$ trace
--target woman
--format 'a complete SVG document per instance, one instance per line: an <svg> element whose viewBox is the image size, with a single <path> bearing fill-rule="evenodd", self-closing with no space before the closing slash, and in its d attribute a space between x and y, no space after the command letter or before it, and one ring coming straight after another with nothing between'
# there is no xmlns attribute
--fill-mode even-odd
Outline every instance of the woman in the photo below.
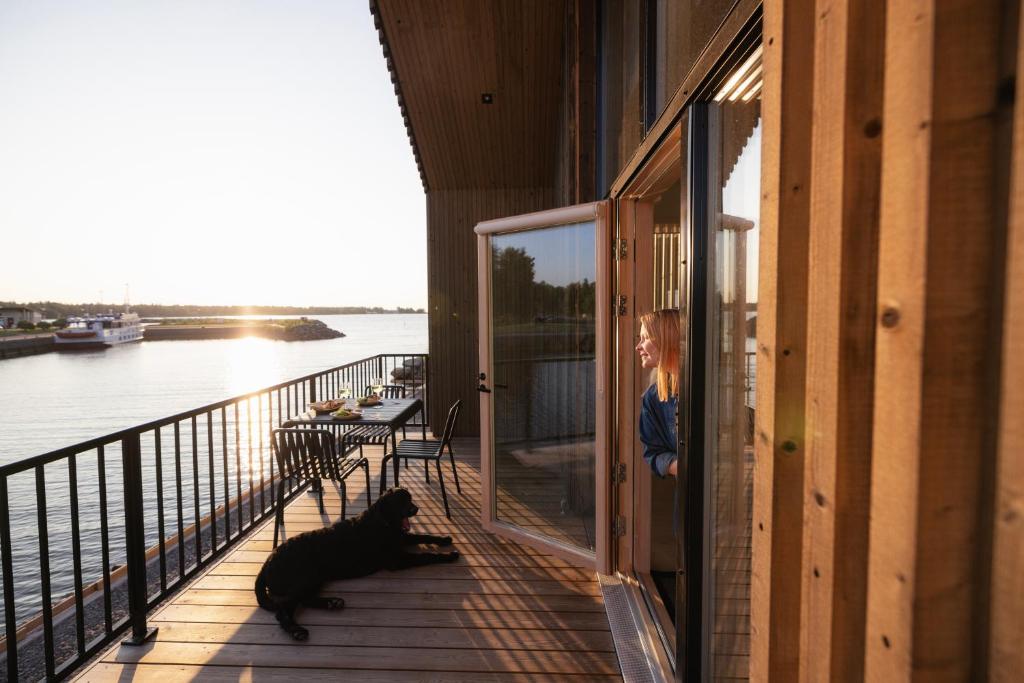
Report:
<svg viewBox="0 0 1024 683"><path fill-rule="evenodd" d="M678 464L676 422L677 402L679 390L678 370L679 365L680 316L677 309L662 309L641 316L640 341L636 346L643 368L656 369L654 382L643 395L639 425L640 439L643 445L643 457L659 477L676 476Z"/></svg>

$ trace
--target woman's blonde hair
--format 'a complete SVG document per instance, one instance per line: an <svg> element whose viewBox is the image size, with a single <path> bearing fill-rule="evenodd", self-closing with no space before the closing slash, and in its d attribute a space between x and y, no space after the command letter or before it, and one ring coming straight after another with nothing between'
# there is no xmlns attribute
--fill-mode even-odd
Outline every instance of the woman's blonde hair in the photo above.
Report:
<svg viewBox="0 0 1024 683"><path fill-rule="evenodd" d="M666 401L672 396L678 396L679 390L678 376L680 361L680 315L678 309L661 309L641 315L640 322L645 329L649 338L659 350L659 359L656 371L656 383L659 400Z"/></svg>

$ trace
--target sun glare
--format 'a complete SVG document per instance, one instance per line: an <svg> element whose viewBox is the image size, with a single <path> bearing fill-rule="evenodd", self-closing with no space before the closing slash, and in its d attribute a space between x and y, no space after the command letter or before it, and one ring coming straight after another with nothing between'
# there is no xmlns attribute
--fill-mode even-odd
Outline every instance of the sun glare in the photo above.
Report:
<svg viewBox="0 0 1024 683"><path fill-rule="evenodd" d="M275 341L254 337L248 337L232 341L232 351L228 356L228 363L225 369L226 383L229 396L237 396L275 383L280 377L279 356L275 350Z"/></svg>

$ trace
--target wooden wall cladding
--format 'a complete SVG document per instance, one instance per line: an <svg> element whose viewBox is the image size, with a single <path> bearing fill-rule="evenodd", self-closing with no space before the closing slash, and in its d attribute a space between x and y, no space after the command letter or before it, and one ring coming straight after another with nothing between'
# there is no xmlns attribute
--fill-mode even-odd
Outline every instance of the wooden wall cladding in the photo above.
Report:
<svg viewBox="0 0 1024 683"><path fill-rule="evenodd" d="M399 85L428 189L531 187L548 186L554 181L558 146L557 133L561 103L563 43L567 16L565 3L546 0L375 0L381 29L388 43L386 50ZM494 96L492 105L481 102L484 92Z"/></svg>
<svg viewBox="0 0 1024 683"><path fill-rule="evenodd" d="M919 675L962 680L984 677L990 529L985 529L992 497L984 493L995 460L990 437L996 406L990 377L998 366L997 303L1001 298L992 271L1005 260L999 251L997 145L1000 42L1003 4L997 0L962 0L947 3L919 0L889 4L887 15L875 396L866 644L866 676L874 680L911 680Z"/></svg>
<svg viewBox="0 0 1024 683"><path fill-rule="evenodd" d="M501 190L433 190L427 196L428 240L428 294L430 366L429 400L432 406L431 427L436 434L442 430L448 406L459 398L463 401L457 435L479 435L479 405L477 393L478 357L477 238L472 228L481 221L558 207L556 192L552 187L535 188L509 188Z"/></svg>
<svg viewBox="0 0 1024 683"><path fill-rule="evenodd" d="M860 681L863 677L871 463L878 230L882 144L881 135L885 24L884 0L816 0L814 91L816 113L812 135L812 173L807 328L806 442L803 503L804 508L802 592L801 670L805 680Z"/></svg>
<svg viewBox="0 0 1024 683"><path fill-rule="evenodd" d="M803 522L804 422L806 353L807 251L811 173L812 88L814 60L814 0L766 2L764 13L764 64L761 203L757 339L757 395L752 546L750 679L795 681L799 666L802 526Z"/></svg>
<svg viewBox="0 0 1024 683"><path fill-rule="evenodd" d="M919 678L1016 680L1022 667L1022 486L1017 446L1021 435L1021 364L1011 350L1020 347L1020 241L1021 106L1017 97L1016 162L1001 128L1014 105L1008 93L1016 68L1006 68L1006 53L1018 54L1016 4L989 0L878 2L819 0L810 3L770 1L765 4L764 174L761 321L759 325L759 412L752 597L752 677L762 680L910 680ZM809 286L804 300L778 294L801 267ZM779 334L798 332L803 321L807 351L796 346L781 358ZM796 39L816 45L803 68L787 60ZM802 212L786 212L809 187L811 230L804 235ZM1005 186L1011 165L1017 175L1006 238ZM776 451L784 423L793 428L787 456ZM800 87L810 95L802 108L785 106ZM811 139L809 186L802 181L807 139ZM801 529L799 542L779 523L784 517ZM807 373L805 386L790 382L800 366ZM1004 243L1010 246L1004 307ZM795 597L787 577L800 575L800 594ZM801 466L780 477L779 467Z"/></svg>

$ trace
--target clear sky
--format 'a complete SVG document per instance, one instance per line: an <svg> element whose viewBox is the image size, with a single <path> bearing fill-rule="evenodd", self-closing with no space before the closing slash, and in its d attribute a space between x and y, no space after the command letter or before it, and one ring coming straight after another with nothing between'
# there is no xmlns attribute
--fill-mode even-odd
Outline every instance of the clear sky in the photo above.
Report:
<svg viewBox="0 0 1024 683"><path fill-rule="evenodd" d="M426 306L425 205L422 187L366 0L0 0L0 300L39 300L120 302L127 282L134 303Z"/></svg>

